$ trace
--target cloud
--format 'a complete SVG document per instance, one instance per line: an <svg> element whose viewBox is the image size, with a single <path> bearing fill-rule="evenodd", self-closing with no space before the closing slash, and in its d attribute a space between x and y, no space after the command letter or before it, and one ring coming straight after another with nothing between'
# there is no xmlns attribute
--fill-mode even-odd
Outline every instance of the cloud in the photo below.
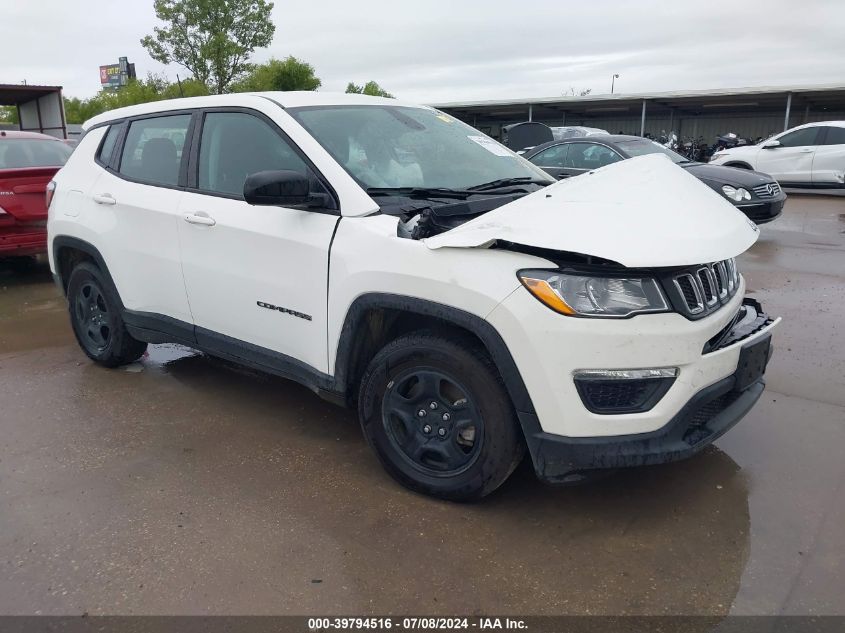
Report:
<svg viewBox="0 0 845 633"><path fill-rule="evenodd" d="M845 41L836 25L845 23L845 4L837 0L748 0L744 2L712 0L708 3L606 0L584 3L495 0L445 3L371 0L308 2L277 0L272 17L278 28L271 48L257 52L256 61L292 54L314 64L326 90L343 90L349 81L360 83L373 79L404 100L427 102L553 96L573 88L609 92L611 75L618 72L617 92L639 92L789 84L845 83ZM91 96L99 87L98 66L128 56L142 76L148 72L187 75L177 64L165 68L150 59L138 42L156 23L151 1L41 0L7 7L0 29L0 50L4 63L0 81L60 84L69 96Z"/></svg>

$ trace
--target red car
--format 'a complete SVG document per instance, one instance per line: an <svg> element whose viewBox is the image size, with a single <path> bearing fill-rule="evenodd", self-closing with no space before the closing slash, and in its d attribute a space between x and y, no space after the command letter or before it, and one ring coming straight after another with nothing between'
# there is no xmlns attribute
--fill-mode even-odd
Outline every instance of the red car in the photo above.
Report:
<svg viewBox="0 0 845 633"><path fill-rule="evenodd" d="M34 256L46 252L46 226L47 214L46 187L56 173L65 163L74 149L61 140L44 134L15 131L0 131L0 257Z"/></svg>

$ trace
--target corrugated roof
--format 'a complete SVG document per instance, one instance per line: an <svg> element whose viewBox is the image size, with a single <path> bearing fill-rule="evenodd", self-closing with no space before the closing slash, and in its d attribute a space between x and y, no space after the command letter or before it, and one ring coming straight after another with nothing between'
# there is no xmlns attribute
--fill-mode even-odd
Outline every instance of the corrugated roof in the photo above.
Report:
<svg viewBox="0 0 845 633"><path fill-rule="evenodd" d="M662 92L639 93L591 94L583 96L559 96L535 98L442 102L430 105L439 108L467 108L518 105L531 105L570 104L577 105L594 102L654 101L670 101L691 99L754 96L758 97L767 95L781 97L790 92L794 94L816 93L820 96L824 95L845 98L845 84L820 84L818 85L788 86L761 86L740 88L697 90L685 90Z"/></svg>

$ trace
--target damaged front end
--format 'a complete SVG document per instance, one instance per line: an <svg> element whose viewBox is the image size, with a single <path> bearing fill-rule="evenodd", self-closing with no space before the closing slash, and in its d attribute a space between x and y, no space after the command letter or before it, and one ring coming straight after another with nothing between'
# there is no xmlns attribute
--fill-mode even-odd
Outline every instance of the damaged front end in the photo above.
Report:
<svg viewBox="0 0 845 633"><path fill-rule="evenodd" d="M531 193L509 191L498 196L463 200L447 204L435 204L429 201L414 202L400 209L399 236L424 240L427 248L488 248L494 246L513 245L555 253L577 253L629 267L673 267L725 260L740 254L756 241L759 229L732 205L693 176L661 155L648 155L619 162L583 175L547 186Z"/></svg>

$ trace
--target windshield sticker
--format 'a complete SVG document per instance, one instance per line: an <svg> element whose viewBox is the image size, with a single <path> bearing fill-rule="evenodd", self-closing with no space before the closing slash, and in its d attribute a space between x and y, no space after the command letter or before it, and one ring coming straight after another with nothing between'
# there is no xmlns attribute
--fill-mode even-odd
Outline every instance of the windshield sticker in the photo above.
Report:
<svg viewBox="0 0 845 633"><path fill-rule="evenodd" d="M437 118L447 123L451 123L455 120L453 119L447 115L446 115L442 113L436 115L436 119Z"/></svg>
<svg viewBox="0 0 845 633"><path fill-rule="evenodd" d="M511 152L492 139L484 136L470 135L467 138L473 141L493 154L499 156L508 157L512 156Z"/></svg>

